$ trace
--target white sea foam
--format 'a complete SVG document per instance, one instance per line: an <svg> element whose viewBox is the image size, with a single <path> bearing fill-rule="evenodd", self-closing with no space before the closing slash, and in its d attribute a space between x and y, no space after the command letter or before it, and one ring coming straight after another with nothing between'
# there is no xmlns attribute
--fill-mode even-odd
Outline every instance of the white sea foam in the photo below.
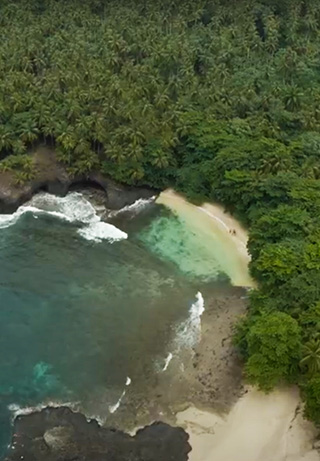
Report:
<svg viewBox="0 0 320 461"><path fill-rule="evenodd" d="M94 223L90 224L78 230L79 235L83 237L88 240L91 240L95 242L100 242L105 239L112 243L120 240L127 239L128 235L113 225L101 221Z"/></svg>
<svg viewBox="0 0 320 461"><path fill-rule="evenodd" d="M191 318L195 321L200 322L200 319L202 315L205 310L204 305L204 300L202 295L201 292L198 292L196 296L196 302L192 304L190 311L191 311Z"/></svg>
<svg viewBox="0 0 320 461"><path fill-rule="evenodd" d="M28 205L26 206L21 206L16 212L12 214L8 214L0 215L0 229L6 228L11 226L15 224L22 215L26 213L39 214L43 213L51 215L59 218L62 219L68 220L66 216L62 213L55 211L46 211L33 206Z"/></svg>
<svg viewBox="0 0 320 461"><path fill-rule="evenodd" d="M179 327L177 334L177 340L179 348L184 346L188 347L192 347L200 341L201 337L201 317L205 309L204 304L204 300L201 292L198 292L196 296L196 301L191 305L190 312L188 319Z"/></svg>
<svg viewBox="0 0 320 461"><path fill-rule="evenodd" d="M132 204L124 207L119 210L112 211L109 213L109 217L113 217L126 213L130 214L131 219L132 218L142 211L148 206L155 201L156 197L157 196L152 196L151 198L145 199L142 198L137 200Z"/></svg>
<svg viewBox="0 0 320 461"><path fill-rule="evenodd" d="M47 401L42 403L35 406L32 406L22 407L17 404L12 404L8 405L8 410L12 413L12 417L13 421L17 416L23 415L27 415L31 414L35 412L38 412L48 407L57 408L62 406L66 406L70 408L75 408L80 403L78 402L73 402L51 401Z"/></svg>
<svg viewBox="0 0 320 461"><path fill-rule="evenodd" d="M117 404L109 406L109 412L112 413L112 414L116 412L120 406L122 400L126 394L126 388L122 393L119 399L116 403ZM129 386L131 383L132 382L130 377L127 377L126 380L126 386Z"/></svg>
<svg viewBox="0 0 320 461"><path fill-rule="evenodd" d="M109 406L109 412L112 414L116 412L120 406L122 400L126 393L126 391L123 391L123 394L122 392L121 396L115 405Z"/></svg>
<svg viewBox="0 0 320 461"><path fill-rule="evenodd" d="M229 232L230 228L225 224L225 222L215 215L204 208L203 207L199 207L199 209L218 222L222 225L222 227Z"/></svg>
<svg viewBox="0 0 320 461"><path fill-rule="evenodd" d="M165 361L165 364L162 370L162 372L166 371L173 357L173 354L170 352L167 357Z"/></svg>
<svg viewBox="0 0 320 461"><path fill-rule="evenodd" d="M199 207L199 209L215 220L220 223L220 224L226 231L230 232L232 229L228 227L224 221L210 212L204 208L203 207ZM238 242L247 252L247 245L243 242L239 240Z"/></svg>
<svg viewBox="0 0 320 461"><path fill-rule="evenodd" d="M89 416L85 414L87 422L89 422L93 420L96 420L100 426L103 426L105 424L106 420L106 418L99 415L94 415L94 414Z"/></svg>
<svg viewBox="0 0 320 461"><path fill-rule="evenodd" d="M166 358L163 368L160 368L159 363L156 363L157 372L165 372L174 356L175 356L179 359L184 351L192 351L195 345L197 345L201 338L201 316L205 310L204 303L204 299L201 292L196 293L196 301L190 306L188 318L177 327L175 337L171 346L174 350L174 354L170 352ZM182 361L179 366L182 373L186 370Z"/></svg>
<svg viewBox="0 0 320 461"><path fill-rule="evenodd" d="M58 212L60 217L70 222L88 223L97 222L100 220L96 213L95 209L89 201L80 193L76 192L72 192L63 197L58 197L54 195L46 193L40 193L35 195L28 203L28 205L38 208L43 212L52 213Z"/></svg>
<svg viewBox="0 0 320 461"><path fill-rule="evenodd" d="M81 236L88 240L99 242L107 239L110 243L127 238L127 234L114 226L110 224L102 222L95 209L89 201L81 194L77 192L70 193L65 197L59 197L43 192L34 196L27 204L22 206L14 213L10 215L0 215L0 229L14 225L23 214L27 213L31 213L36 217L42 214L50 215L71 223L77 223L85 225L77 231Z"/></svg>

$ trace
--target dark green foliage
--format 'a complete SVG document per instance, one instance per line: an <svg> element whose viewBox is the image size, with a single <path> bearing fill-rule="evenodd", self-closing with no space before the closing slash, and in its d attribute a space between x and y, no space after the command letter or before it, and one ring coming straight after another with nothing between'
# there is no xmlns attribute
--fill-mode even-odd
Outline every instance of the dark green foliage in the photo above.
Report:
<svg viewBox="0 0 320 461"><path fill-rule="evenodd" d="M312 228L313 222L311 216L306 210L286 205L280 205L265 214L252 225L248 247L251 255L256 258L265 244L279 242L279 239L283 240L294 239L304 239L309 233Z"/></svg>
<svg viewBox="0 0 320 461"><path fill-rule="evenodd" d="M313 376L320 372L320 342L319 338L315 338L317 339L312 339L308 341L303 345L302 352L302 358L300 362L300 366L306 369L308 374L312 377Z"/></svg>
<svg viewBox="0 0 320 461"><path fill-rule="evenodd" d="M303 393L306 403L305 409L305 413L306 417L307 417L313 421L318 425L320 425L320 374L318 374L313 377L307 381L303 387Z"/></svg>
<svg viewBox="0 0 320 461"><path fill-rule="evenodd" d="M302 327L303 335L304 339L306 340L320 336L320 302L304 310L300 315L299 322Z"/></svg>
<svg viewBox="0 0 320 461"><path fill-rule="evenodd" d="M320 424L320 380L315 363L307 358L318 348L316 342L320 331L320 110L320 2L316 0L187 0L69 0L2 0L0 10L0 153L2 170L15 169L18 183L28 180L34 175L31 161L26 152L40 143L48 143L56 148L60 161L65 163L71 175L99 169L119 181L131 184L146 184L160 188L174 186L193 200L213 199L222 203L250 227L249 250L252 256L251 270L259 286L251 293L248 316L238 325L235 340L245 360L248 379L266 390L281 381L301 383L307 401L306 414Z"/></svg>
<svg viewBox="0 0 320 461"><path fill-rule="evenodd" d="M245 370L248 380L257 384L261 389L270 390L277 384L290 380L295 374L300 356L301 340L300 328L295 320L290 316L284 313L278 312L268 314L264 314L253 324L248 332L247 337L248 351L249 357L246 364Z"/></svg>

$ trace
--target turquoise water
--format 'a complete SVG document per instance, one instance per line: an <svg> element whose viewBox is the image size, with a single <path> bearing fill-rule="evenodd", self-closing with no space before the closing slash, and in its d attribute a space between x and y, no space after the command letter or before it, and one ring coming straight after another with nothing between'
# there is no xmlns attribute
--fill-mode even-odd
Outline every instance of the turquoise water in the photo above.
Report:
<svg viewBox="0 0 320 461"><path fill-rule="evenodd" d="M208 250L208 242L202 238L194 231L190 230L182 219L168 211L164 211L160 215L156 216L151 225L147 227L140 232L139 237L149 249L164 261L170 261L175 264L184 275L191 280L195 279L204 281L219 280L228 280L227 275L223 273L221 260L227 256L223 254L223 249L219 241L211 242L211 248Z"/></svg>
<svg viewBox="0 0 320 461"><path fill-rule="evenodd" d="M147 376L157 372L164 363L175 327L186 319L197 292L207 282L198 277L186 276L170 258L160 257L156 249L151 249L154 227L164 217L176 226L176 218L158 206L151 205L138 214L129 212L118 215L113 221L128 237L116 229L103 227L90 206L79 195L65 201L51 201L45 195L32 203L31 208L13 217L4 217L0 223L0 444L2 454L10 438L10 408L32 406L49 401L87 403L94 392L103 389L105 402L104 413L116 403L130 377L131 383L127 388L129 393L148 385ZM157 228L157 236L161 241L161 229ZM48 210L51 214L40 212L38 208ZM212 280L218 274L212 273Z"/></svg>

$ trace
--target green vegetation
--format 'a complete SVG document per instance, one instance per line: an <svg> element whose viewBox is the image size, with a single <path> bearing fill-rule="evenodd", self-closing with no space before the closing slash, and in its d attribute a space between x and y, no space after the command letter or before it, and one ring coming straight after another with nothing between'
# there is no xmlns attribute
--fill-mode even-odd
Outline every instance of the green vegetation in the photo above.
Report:
<svg viewBox="0 0 320 461"><path fill-rule="evenodd" d="M14 179L16 185L21 185L28 181L33 179L35 175L35 171L33 159L30 155L24 154L17 154L15 155L10 155L0 162L0 172L4 172L9 171L14 173Z"/></svg>
<svg viewBox="0 0 320 461"><path fill-rule="evenodd" d="M270 390L284 378L289 381L297 368L301 346L301 333L297 321L287 314L282 312L276 312L272 313L264 313L256 320L247 333L248 351L249 356L246 365L246 373L249 380L254 383L258 383L261 388L265 390Z"/></svg>
<svg viewBox="0 0 320 461"><path fill-rule="evenodd" d="M0 156L14 162L39 142L56 146L60 158L72 173L85 173L96 168L122 182L160 187L174 186L193 200L212 199L220 201L250 227L249 249L252 256L251 271L260 286L250 294L250 305L248 317L238 326L235 339L245 359L248 379L266 390L281 382L296 382L301 386L306 403L306 414L320 425L320 371L319 367L320 299L320 5L318 0L173 0L59 0L2 0L0 10Z"/></svg>

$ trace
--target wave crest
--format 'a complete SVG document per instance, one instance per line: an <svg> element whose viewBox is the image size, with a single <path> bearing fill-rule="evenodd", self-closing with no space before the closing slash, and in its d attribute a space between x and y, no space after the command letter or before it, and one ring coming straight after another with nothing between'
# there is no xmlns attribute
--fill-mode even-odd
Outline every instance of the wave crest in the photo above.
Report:
<svg viewBox="0 0 320 461"><path fill-rule="evenodd" d="M0 229L6 228L12 226L18 221L20 217L26 213L31 213L36 217L43 214L52 216L70 223L84 224L85 226L78 230L78 234L89 241L100 242L107 239L110 243L127 238L127 234L116 227L110 224L102 222L95 209L92 205L81 193L75 192L70 193L65 197L58 197L45 192L38 193L28 202L12 214L0 215Z"/></svg>
<svg viewBox="0 0 320 461"><path fill-rule="evenodd" d="M196 293L196 301L191 305L189 317L187 319L179 328L177 335L177 341L179 347L183 346L192 347L196 345L200 341L201 337L201 317L205 309L204 304L204 300L201 292Z"/></svg>
<svg viewBox="0 0 320 461"><path fill-rule="evenodd" d="M105 239L112 243L123 239L127 239L127 234L116 227L108 223L102 222L98 222L87 225L83 228L78 230L79 235L80 235L86 239L96 242L100 242Z"/></svg>
<svg viewBox="0 0 320 461"><path fill-rule="evenodd" d="M129 214L131 218L135 217L139 213L144 210L151 204L155 201L156 197L157 196L152 196L151 198L145 199L142 198L137 200L132 204L124 207L119 210L112 211L109 213L109 217L111 218L124 214Z"/></svg>

